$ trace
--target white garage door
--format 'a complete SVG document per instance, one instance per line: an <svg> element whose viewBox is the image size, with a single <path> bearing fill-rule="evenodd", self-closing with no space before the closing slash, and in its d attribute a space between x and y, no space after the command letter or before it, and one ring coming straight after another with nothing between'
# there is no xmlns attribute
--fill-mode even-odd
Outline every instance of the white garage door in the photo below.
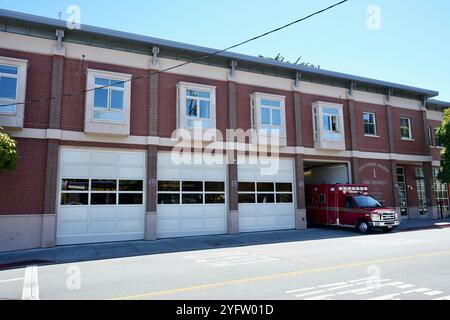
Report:
<svg viewBox="0 0 450 320"><path fill-rule="evenodd" d="M225 187L226 175L226 164L212 164L211 159L204 161L200 164L188 164L173 162L170 153L158 153L158 195L157 218L157 238L165 238L202 235L224 234L227 230L227 212Z"/></svg>
<svg viewBox="0 0 450 320"><path fill-rule="evenodd" d="M239 163L238 167L239 193L239 227L241 232L247 232L277 230L295 229L294 181L294 162L290 159L279 159L279 169L268 175L266 171L261 171L261 167L268 167L264 162L262 166L260 160L252 160L246 159L244 163Z"/></svg>
<svg viewBox="0 0 450 320"><path fill-rule="evenodd" d="M145 199L145 153L70 149L63 149L60 156L59 203L57 234L57 245L71 244L144 239Z"/></svg>

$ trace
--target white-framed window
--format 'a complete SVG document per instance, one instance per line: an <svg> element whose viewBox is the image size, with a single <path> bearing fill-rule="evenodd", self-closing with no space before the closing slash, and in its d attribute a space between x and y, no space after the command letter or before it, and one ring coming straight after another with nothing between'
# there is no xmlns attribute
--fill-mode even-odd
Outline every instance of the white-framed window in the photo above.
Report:
<svg viewBox="0 0 450 320"><path fill-rule="evenodd" d="M178 127L189 129L200 128L205 130L208 129L215 129L216 127L215 109L216 101L216 87L212 86L182 82L180 82L177 87L178 95L178 106L177 110L178 116Z"/></svg>
<svg viewBox="0 0 450 320"><path fill-rule="evenodd" d="M24 106L25 105L18 102L25 102L27 69L28 62L27 60L5 57L0 57L0 114L7 116L17 116L21 123L16 126L22 126L23 122ZM6 121L8 122L1 121L0 124L15 126L11 121Z"/></svg>
<svg viewBox="0 0 450 320"><path fill-rule="evenodd" d="M438 128L436 128L434 129L435 137L435 145L437 148L441 148L443 147L442 143L438 138L437 132Z"/></svg>
<svg viewBox="0 0 450 320"><path fill-rule="evenodd" d="M129 133L131 105L131 81L132 75L106 71L88 69L86 89L87 89L86 95L85 132L128 135Z"/></svg>
<svg viewBox="0 0 450 320"><path fill-rule="evenodd" d="M259 134L276 135L282 138L286 138L286 128L285 105L286 96L282 96L262 93L255 93L251 95L251 114L252 128L258 131Z"/></svg>
<svg viewBox="0 0 450 320"><path fill-rule="evenodd" d="M409 140L407 139L412 139L411 120L410 118L404 117L400 117L400 122L401 138L404 139Z"/></svg>
<svg viewBox="0 0 450 320"><path fill-rule="evenodd" d="M340 111L335 108L323 108L322 113L322 117L323 121L322 126L323 126L323 130L328 132L337 133L340 131L339 118L339 112Z"/></svg>
<svg viewBox="0 0 450 320"><path fill-rule="evenodd" d="M428 145L431 147L433 147L433 140L432 127L428 127L427 129L427 133Z"/></svg>
<svg viewBox="0 0 450 320"><path fill-rule="evenodd" d="M364 134L368 136L377 136L376 116L376 114L372 112L365 112L363 113L364 129Z"/></svg>
<svg viewBox="0 0 450 320"><path fill-rule="evenodd" d="M339 104L321 101L317 101L312 104L313 112L313 119L314 140L315 148L320 149L345 150L345 133L343 111L343 105Z"/></svg>

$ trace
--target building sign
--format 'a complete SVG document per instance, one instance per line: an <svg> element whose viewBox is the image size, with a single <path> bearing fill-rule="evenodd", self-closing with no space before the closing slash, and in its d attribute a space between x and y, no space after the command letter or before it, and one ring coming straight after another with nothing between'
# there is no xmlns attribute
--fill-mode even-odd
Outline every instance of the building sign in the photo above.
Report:
<svg viewBox="0 0 450 320"><path fill-rule="evenodd" d="M390 188L390 171L388 167L384 164L379 162L368 162L359 166L358 170L361 183L369 186L369 192L380 201L386 201L386 195Z"/></svg>

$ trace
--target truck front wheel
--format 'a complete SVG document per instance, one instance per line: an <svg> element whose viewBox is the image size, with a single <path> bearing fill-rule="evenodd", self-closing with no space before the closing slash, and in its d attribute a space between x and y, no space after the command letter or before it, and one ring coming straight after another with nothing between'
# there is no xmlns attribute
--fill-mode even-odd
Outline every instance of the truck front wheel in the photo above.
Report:
<svg viewBox="0 0 450 320"><path fill-rule="evenodd" d="M363 220L360 220L357 225L357 229L361 234L365 234L369 233L370 229L368 222Z"/></svg>

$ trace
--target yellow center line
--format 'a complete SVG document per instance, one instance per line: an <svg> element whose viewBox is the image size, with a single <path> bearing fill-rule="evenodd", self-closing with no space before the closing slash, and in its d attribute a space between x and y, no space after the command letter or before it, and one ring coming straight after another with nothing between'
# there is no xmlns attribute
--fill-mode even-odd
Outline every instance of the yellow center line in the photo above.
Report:
<svg viewBox="0 0 450 320"><path fill-rule="evenodd" d="M301 270L297 271L277 273L273 274L238 279L212 283L202 285L158 291L135 295L115 298L110 300L132 300L160 296L170 295L197 290L217 288L228 286L237 285L278 278L296 276L300 275L345 269L361 266L408 260L420 258L446 255L450 255L450 250L443 251L405 256L381 259L371 260L347 264Z"/></svg>

